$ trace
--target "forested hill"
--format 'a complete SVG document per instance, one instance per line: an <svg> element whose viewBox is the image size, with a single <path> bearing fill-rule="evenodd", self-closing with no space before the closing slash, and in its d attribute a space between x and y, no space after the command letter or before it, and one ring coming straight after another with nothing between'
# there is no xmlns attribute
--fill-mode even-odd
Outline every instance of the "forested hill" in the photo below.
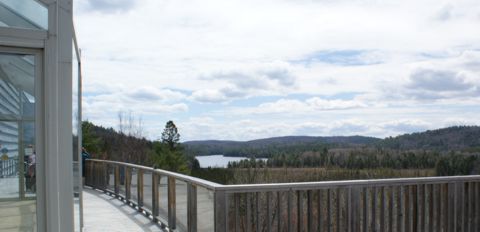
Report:
<svg viewBox="0 0 480 232"><path fill-rule="evenodd" d="M455 151L480 153L480 126L456 126L440 129L391 137L383 139L361 136L339 136L325 137L303 136L291 136L268 138L241 142L237 141L208 140L202 141L189 141L183 143L185 153L190 156L203 155L223 154L229 156L242 156L269 157L276 155L301 154L307 152L317 152L324 153L333 148L363 148L390 149L403 151L416 150L426 150L444 152ZM140 138L119 133L111 128L104 128L88 122L83 122L84 142L83 146L89 151L96 154L103 154L101 158L106 158L114 160L127 160L133 163L143 163L148 161L148 153L152 147L152 141Z"/></svg>
<svg viewBox="0 0 480 232"><path fill-rule="evenodd" d="M361 136L342 136L324 137L302 136L294 136L278 137L254 140L244 142L215 140L195 141L184 142L185 150L189 155L202 155L223 154L229 156L245 156L268 157L275 154L301 153L307 151L321 151L326 148L372 147L399 150L421 150L444 151L480 151L480 126L456 126L446 128L416 133L402 135L383 139Z"/></svg>
<svg viewBox="0 0 480 232"><path fill-rule="evenodd" d="M446 151L480 151L480 126L456 126L441 129L425 131L426 132L408 134L386 138L380 143L380 146L393 149L406 150L410 150L414 149L423 150Z"/></svg>
<svg viewBox="0 0 480 232"><path fill-rule="evenodd" d="M324 137L302 136L287 136L283 137L277 137L254 140L242 142L236 141L209 140L203 141L189 141L183 143L186 152L190 155L204 155L223 154L229 156L246 156L269 157L274 154L283 154L300 153L308 151L321 151L328 148L335 147L347 147L370 146L379 143L381 139L371 137L357 136L342 136Z"/></svg>

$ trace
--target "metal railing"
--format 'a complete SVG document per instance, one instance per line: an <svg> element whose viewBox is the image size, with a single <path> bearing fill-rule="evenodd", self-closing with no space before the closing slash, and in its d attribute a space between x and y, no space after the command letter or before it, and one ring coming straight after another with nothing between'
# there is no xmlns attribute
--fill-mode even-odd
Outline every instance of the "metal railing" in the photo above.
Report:
<svg viewBox="0 0 480 232"><path fill-rule="evenodd" d="M0 178L11 177L16 176L18 172L18 159L16 158L11 158L4 160L0 160Z"/></svg>
<svg viewBox="0 0 480 232"><path fill-rule="evenodd" d="M238 185L222 185L172 172L119 162L98 160L87 160L86 184L110 193L130 204L171 230L180 231L333 231L393 231L397 232L414 231L480 231L480 176L463 176L343 181ZM145 188L151 191L149 202L145 202ZM144 181L145 176L149 176L150 185ZM181 188L185 190L176 191Z"/></svg>

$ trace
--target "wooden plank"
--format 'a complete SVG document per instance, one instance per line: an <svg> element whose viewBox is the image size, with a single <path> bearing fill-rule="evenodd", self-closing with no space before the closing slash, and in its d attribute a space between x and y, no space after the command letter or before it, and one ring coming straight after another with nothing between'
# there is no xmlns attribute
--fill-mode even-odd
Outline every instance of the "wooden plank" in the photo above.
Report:
<svg viewBox="0 0 480 232"><path fill-rule="evenodd" d="M435 196L434 189L434 185L430 184L428 186L428 197L429 201L428 206L428 230L429 232L433 232L434 230L434 194Z"/></svg>
<svg viewBox="0 0 480 232"><path fill-rule="evenodd" d="M293 208L292 204L293 198L293 190L289 190L287 193L287 224L288 232L293 232L293 222L291 212L292 214Z"/></svg>
<svg viewBox="0 0 480 232"><path fill-rule="evenodd" d="M298 232L303 232L304 228L303 211L303 192L301 191L297 191L297 226Z"/></svg>
<svg viewBox="0 0 480 232"><path fill-rule="evenodd" d="M455 190L455 183L449 183L448 186L448 207L447 212L448 218L447 216L448 226L448 231L454 231L456 227L456 219L455 221L456 215L456 207L455 202L456 204L455 195L456 191Z"/></svg>
<svg viewBox="0 0 480 232"><path fill-rule="evenodd" d="M272 216L273 218L271 206L272 192L267 192L266 200L267 208L266 223L267 221L267 232L271 232L272 230ZM279 216L278 214L277 217Z"/></svg>
<svg viewBox="0 0 480 232"><path fill-rule="evenodd" d="M378 231L377 226L377 194L378 196L377 189L378 191L377 187L372 187L372 201L371 218L372 218L371 223L371 231L376 232Z"/></svg>
<svg viewBox="0 0 480 232"><path fill-rule="evenodd" d="M352 210L353 212L352 205L352 188L348 188L347 191L346 209L347 213L346 224L347 222L347 230L348 232L352 232L353 231Z"/></svg>
<svg viewBox="0 0 480 232"><path fill-rule="evenodd" d="M397 207L398 217L397 226L397 230L401 232L405 232L405 226L406 222L405 215L405 210L404 193L404 186L399 186L398 189L398 201Z"/></svg>
<svg viewBox="0 0 480 232"><path fill-rule="evenodd" d="M114 168L114 190L116 197L119 197L119 185L120 179L119 174L120 170L119 172L120 167L117 165L115 165Z"/></svg>
<svg viewBox="0 0 480 232"><path fill-rule="evenodd" d="M341 205L341 190L342 189L338 188L336 190L336 207L335 205L336 211L336 232L340 232L342 230L341 217L342 210Z"/></svg>
<svg viewBox="0 0 480 232"><path fill-rule="evenodd" d="M441 204L441 218L440 216L441 222L441 231L445 232L448 230L449 224L448 217L449 205L448 188L448 184L442 184L441 187L442 188L441 193L441 198L440 196Z"/></svg>
<svg viewBox="0 0 480 232"><path fill-rule="evenodd" d="M214 191L214 226L215 232L222 232L229 231L228 222L229 207L228 202L228 195L224 192L226 191Z"/></svg>
<svg viewBox="0 0 480 232"><path fill-rule="evenodd" d="M125 167L125 193L127 202L129 202L131 198L131 168L127 167Z"/></svg>
<svg viewBox="0 0 480 232"><path fill-rule="evenodd" d="M474 196L475 202L474 212L473 227L473 231L477 231L480 230L480 225L479 227L480 221L480 198L479 200L480 192L480 185L478 182L474 182L473 185L475 197Z"/></svg>
<svg viewBox="0 0 480 232"><path fill-rule="evenodd" d="M141 207L143 207L143 170L139 169L137 169L137 204L140 210Z"/></svg>
<svg viewBox="0 0 480 232"><path fill-rule="evenodd" d="M383 186L381 187L380 188L380 209L379 220L380 226L379 231L385 231L385 217L386 213L385 213L387 209L386 208L386 194L385 187Z"/></svg>
<svg viewBox="0 0 480 232"><path fill-rule="evenodd" d="M358 188L353 187L352 189L351 187L352 208L353 210L351 219L352 229L353 232L360 232L360 208L359 201L361 192L360 192Z"/></svg>
<svg viewBox="0 0 480 232"><path fill-rule="evenodd" d="M240 217L239 213L240 205L240 195L239 193L235 193L234 196L234 204L235 226L235 232L240 232Z"/></svg>
<svg viewBox="0 0 480 232"><path fill-rule="evenodd" d="M369 225L368 227L369 217L369 192L368 188L364 188L363 195L363 232L365 232L369 231Z"/></svg>
<svg viewBox="0 0 480 232"><path fill-rule="evenodd" d="M157 174L153 173L152 174L152 200L151 198L152 206L152 214L153 218L157 218L155 217L159 216L159 194L158 187L159 177ZM187 186L187 192L189 191ZM189 198L187 196L187 202ZM187 194L188 196L188 193Z"/></svg>
<svg viewBox="0 0 480 232"><path fill-rule="evenodd" d="M324 231L323 228L324 223L323 222L323 208L322 210L323 205L322 200L323 202L323 192L322 190L318 190L318 203L317 207L318 217L318 231Z"/></svg>
<svg viewBox="0 0 480 232"><path fill-rule="evenodd" d="M456 215L456 219L455 217L456 223L455 230L458 232L464 232L464 189L464 182L456 182L455 185L455 200L456 208L455 206Z"/></svg>
<svg viewBox="0 0 480 232"><path fill-rule="evenodd" d="M260 214L260 198L261 196L259 192L256 192L255 195L255 230L256 232L260 232L261 221Z"/></svg>
<svg viewBox="0 0 480 232"><path fill-rule="evenodd" d="M427 222L428 217L427 200L427 192L426 194L427 189L426 185L422 184L418 186L420 187L419 197L421 198L422 206L422 210L420 211L421 215L421 219L422 219L419 226L418 225L419 230L417 231L427 231L428 229L428 220Z"/></svg>
<svg viewBox="0 0 480 232"><path fill-rule="evenodd" d="M312 190L308 190L307 193L307 231L313 231L314 226L313 223L314 222L313 215L313 192Z"/></svg>
<svg viewBox="0 0 480 232"><path fill-rule="evenodd" d="M169 229L174 230L176 229L176 181L174 177L169 176L168 179L168 225Z"/></svg>
<svg viewBox="0 0 480 232"><path fill-rule="evenodd" d="M332 204L332 198L331 189L327 189L327 231L330 232L332 231L332 212L331 206Z"/></svg>
<svg viewBox="0 0 480 232"><path fill-rule="evenodd" d="M419 186L417 185L413 185L412 188L412 212L412 231L415 232L420 231L419 228L419 222L420 222L419 218L421 217L421 213L419 212L421 207L419 204L420 204L419 193Z"/></svg>
<svg viewBox="0 0 480 232"><path fill-rule="evenodd" d="M191 183L187 183L187 218L188 232L196 232L197 230L197 187Z"/></svg>
<svg viewBox="0 0 480 232"><path fill-rule="evenodd" d="M476 198L475 205L475 230L473 231L479 231L480 229L480 198L479 200L480 194L480 182L475 182L475 200Z"/></svg>
<svg viewBox="0 0 480 232"><path fill-rule="evenodd" d="M244 231L249 232L251 232L252 224L252 222L251 217L252 219L251 210L251 194L249 193L245 193L246 203L246 207L245 205L246 211L246 225L243 227L245 228Z"/></svg>
<svg viewBox="0 0 480 232"><path fill-rule="evenodd" d="M412 206L410 203L411 201L410 197L411 195L411 188L410 186L406 186L405 189L405 227L405 231L410 232L411 230L411 217L410 219Z"/></svg>
<svg viewBox="0 0 480 232"><path fill-rule="evenodd" d="M394 218L393 220L394 210L395 209L394 205L396 197L395 191L395 187L393 186L392 185L389 189L389 195L388 214L388 230L389 232L393 232L394 226ZM398 218L397 216L396 218Z"/></svg>
<svg viewBox="0 0 480 232"><path fill-rule="evenodd" d="M278 214L277 221L277 231L281 231L282 227L282 214L281 205L282 207L281 201L282 203L281 196L281 191L277 192L277 216Z"/></svg>
<svg viewBox="0 0 480 232"><path fill-rule="evenodd" d="M473 228L472 220L473 218L473 189L472 182L467 182L465 183L466 191L466 195L467 195L465 199L468 199L466 203L465 201L465 205L467 209L465 216L466 227L466 231L471 232Z"/></svg>

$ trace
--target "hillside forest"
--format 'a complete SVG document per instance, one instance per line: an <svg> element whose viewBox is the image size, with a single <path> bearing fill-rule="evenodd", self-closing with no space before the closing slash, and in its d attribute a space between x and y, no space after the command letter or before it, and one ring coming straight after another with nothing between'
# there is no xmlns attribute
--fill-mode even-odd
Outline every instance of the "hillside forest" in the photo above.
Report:
<svg viewBox="0 0 480 232"><path fill-rule="evenodd" d="M183 173L224 184L312 181L426 176L465 175L480 173L480 126L458 126L403 135L383 139L363 136L339 136L329 137L293 136L269 138L242 142L214 140L180 142L180 133L173 122L168 121L163 131L159 131L160 140L152 141L143 137L140 130L117 130L95 125L90 122L82 122L83 145L94 158L112 160L150 166ZM249 159L230 163L227 168L201 168L194 156L215 155L249 157ZM267 162L257 158L268 158Z"/></svg>

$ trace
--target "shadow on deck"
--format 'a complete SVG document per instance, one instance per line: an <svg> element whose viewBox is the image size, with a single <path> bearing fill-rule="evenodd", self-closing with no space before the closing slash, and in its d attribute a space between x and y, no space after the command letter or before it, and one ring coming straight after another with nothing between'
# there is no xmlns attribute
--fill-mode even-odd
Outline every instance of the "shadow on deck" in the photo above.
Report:
<svg viewBox="0 0 480 232"><path fill-rule="evenodd" d="M109 231L166 231L161 228L159 224L153 222L144 215L123 202L114 197L105 194L101 191L93 190L89 188L84 188L83 194L84 214L84 232Z"/></svg>

